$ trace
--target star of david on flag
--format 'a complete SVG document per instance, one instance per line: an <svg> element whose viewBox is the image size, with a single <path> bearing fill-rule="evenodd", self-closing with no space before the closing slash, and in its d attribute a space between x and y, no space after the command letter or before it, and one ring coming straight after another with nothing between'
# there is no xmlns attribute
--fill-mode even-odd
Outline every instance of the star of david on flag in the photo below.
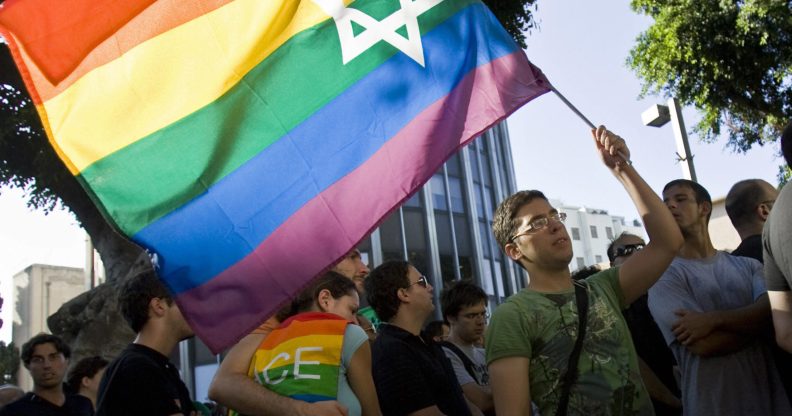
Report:
<svg viewBox="0 0 792 416"><path fill-rule="evenodd" d="M0 32L7 39L53 147L108 220L120 232L159 257L160 273L196 334L215 352L226 348L260 324L312 280L344 256L402 202L407 200L454 152L525 103L549 90L547 81L479 0L124 0L6 0L0 9Z"/></svg>

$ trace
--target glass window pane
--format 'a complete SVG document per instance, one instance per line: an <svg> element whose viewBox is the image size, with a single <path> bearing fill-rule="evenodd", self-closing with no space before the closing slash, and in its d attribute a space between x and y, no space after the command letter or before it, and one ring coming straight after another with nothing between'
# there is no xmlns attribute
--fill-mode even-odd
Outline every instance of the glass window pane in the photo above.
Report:
<svg viewBox="0 0 792 416"><path fill-rule="evenodd" d="M491 262L485 259L482 263L483 275L481 279L482 285L482 289L489 295L495 296L494 288L492 284L492 277Z"/></svg>
<svg viewBox="0 0 792 416"><path fill-rule="evenodd" d="M442 175L434 175L431 179L431 184L432 200L435 210L447 210L446 195L445 184Z"/></svg>
<svg viewBox="0 0 792 416"><path fill-rule="evenodd" d="M585 267L585 263L584 258L580 257L579 257L576 258L577 268L579 269Z"/></svg>
<svg viewBox="0 0 792 416"><path fill-rule="evenodd" d="M494 261L495 271L495 275L497 287L497 292L498 296L503 297L507 294L504 288L503 276L502 265L500 261Z"/></svg>
<svg viewBox="0 0 792 416"><path fill-rule="evenodd" d="M492 181L489 158L484 154L481 158L481 164L482 164L481 168L483 173L485 185L492 185L493 181ZM482 142L482 148L486 148Z"/></svg>
<svg viewBox="0 0 792 416"><path fill-rule="evenodd" d="M595 255L595 262L597 263L601 263L603 261L603 257L600 255Z"/></svg>
<svg viewBox="0 0 792 416"><path fill-rule="evenodd" d="M447 254L440 254L441 277L444 285L448 284L454 281L455 279L453 255ZM434 290L440 290L443 289L439 287Z"/></svg>
<svg viewBox="0 0 792 416"><path fill-rule="evenodd" d="M404 259L401 234L401 228L399 218L399 211L397 210L392 213L380 226L380 236L383 255L383 261L398 259Z"/></svg>
<svg viewBox="0 0 792 416"><path fill-rule="evenodd" d="M421 206L421 202L420 195L422 191L418 191L420 192L417 192L404 203L403 206L407 207L411 207L420 208Z"/></svg>
<svg viewBox="0 0 792 416"><path fill-rule="evenodd" d="M456 213L464 213L465 211L461 179L454 177L449 177L449 190L451 201L452 211Z"/></svg>
<svg viewBox="0 0 792 416"><path fill-rule="evenodd" d="M468 255L472 254L471 245L472 247L471 241L467 217L458 213L454 217L454 229L457 242L458 255Z"/></svg>
<svg viewBox="0 0 792 416"><path fill-rule="evenodd" d="M437 236L438 248L440 254L452 255L453 253L451 238L451 229L448 213L436 211L435 214L435 223Z"/></svg>
<svg viewBox="0 0 792 416"><path fill-rule="evenodd" d="M447 174L450 176L459 177L462 177L461 162L460 153L458 152L452 155L450 159L446 163Z"/></svg>
<svg viewBox="0 0 792 416"><path fill-rule="evenodd" d="M471 173L472 179L476 182L480 182L479 175L479 171L478 160L479 158L478 153L476 150L475 141L468 147L469 151L468 153L470 157Z"/></svg>
<svg viewBox="0 0 792 416"><path fill-rule="evenodd" d="M571 232L573 240L580 240L580 232L579 228L575 227L571 227Z"/></svg>
<svg viewBox="0 0 792 416"><path fill-rule="evenodd" d="M605 227L606 232L606 236L609 240L613 240L614 238L613 231L612 227Z"/></svg>
<svg viewBox="0 0 792 416"><path fill-rule="evenodd" d="M598 238L598 235L596 226L592 226L594 225L590 226L591 237L594 238Z"/></svg>
<svg viewBox="0 0 792 416"><path fill-rule="evenodd" d="M492 258L491 252L492 253L491 249L492 245L487 243L488 233L490 232L489 228L485 222L479 221L479 231L482 244L481 243L482 255L487 258Z"/></svg>
<svg viewBox="0 0 792 416"><path fill-rule="evenodd" d="M481 187L478 183L474 183L474 192L476 201L477 215L478 218L483 220L486 216L485 215L485 211L484 198L482 192Z"/></svg>

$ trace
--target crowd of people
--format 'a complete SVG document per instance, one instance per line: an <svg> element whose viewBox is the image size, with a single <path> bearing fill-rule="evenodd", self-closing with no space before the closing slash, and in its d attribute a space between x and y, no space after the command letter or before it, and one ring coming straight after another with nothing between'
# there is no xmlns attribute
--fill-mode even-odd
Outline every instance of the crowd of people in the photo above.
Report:
<svg viewBox="0 0 792 416"><path fill-rule="evenodd" d="M520 191L502 201L494 213L492 231L502 251L528 273L528 286L490 312L488 295L471 281L457 281L440 291L440 321L426 322L437 313L431 281L406 260L390 260L369 271L356 248L301 292L291 302L228 351L210 386L209 396L230 414L251 415L744 415L792 415L792 377L792 239L792 190L785 186L780 193L769 183L754 179L737 182L726 197L726 211L743 243L731 253L715 250L708 229L713 202L704 186L689 180L671 180L658 196L631 165L626 141L601 126L591 131L601 160L633 200L649 239L626 233L615 238L608 247L609 269L590 267L571 274L572 244L564 224L567 215L557 210L539 190ZM0 415L196 415L206 410L194 404L175 366L167 359L179 341L194 335L171 295L152 270L125 280L118 298L121 310L137 337L112 363L100 357L85 358L69 368L70 347L54 335L38 334L22 346L21 357L35 384L31 393L9 386L0 387ZM782 136L782 152L792 165L792 123Z"/></svg>

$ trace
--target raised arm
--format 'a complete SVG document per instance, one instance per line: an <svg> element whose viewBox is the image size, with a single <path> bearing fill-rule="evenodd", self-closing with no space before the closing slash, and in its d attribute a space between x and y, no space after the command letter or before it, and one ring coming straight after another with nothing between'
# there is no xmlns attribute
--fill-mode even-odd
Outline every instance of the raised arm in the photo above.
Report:
<svg viewBox="0 0 792 416"><path fill-rule="evenodd" d="M348 415L346 409L335 401L312 403L303 402L279 395L258 384L247 375L251 358L266 334L250 334L230 349L220 366L209 388L209 395L211 399L243 414L254 416L302 415L331 416L343 416Z"/></svg>
<svg viewBox="0 0 792 416"><path fill-rule="evenodd" d="M636 208L644 223L649 239L645 249L632 255L619 269L619 280L626 305L630 304L648 290L659 278L671 262L683 243L683 237L671 214L661 199L642 178L631 164L626 163L622 156L629 158L629 150L622 138L607 130L603 125L591 131L604 164L622 184L635 204Z"/></svg>
<svg viewBox="0 0 792 416"><path fill-rule="evenodd" d="M531 401L529 377L529 358L516 356L499 359L490 363L488 367L496 414L500 416L522 416L531 414Z"/></svg>

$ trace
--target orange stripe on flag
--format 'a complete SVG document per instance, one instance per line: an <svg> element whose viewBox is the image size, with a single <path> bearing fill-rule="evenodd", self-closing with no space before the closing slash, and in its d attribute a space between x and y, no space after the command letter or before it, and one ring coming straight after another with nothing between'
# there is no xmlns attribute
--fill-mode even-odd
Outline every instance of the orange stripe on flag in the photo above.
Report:
<svg viewBox="0 0 792 416"><path fill-rule="evenodd" d="M58 95L72 85L84 75L94 69L108 63L147 40L212 11L232 1L233 0L205 0L196 4L191 2L191 7L187 7L179 0L159 0L131 19L112 36L104 40L85 56L83 60L64 78L54 83L49 80L47 76L34 65L30 65L31 57L29 51L23 50L18 51L20 56L28 63L26 66L28 78L36 88L37 102L44 102ZM4 25L3 18L4 12L0 12L0 25Z"/></svg>
<svg viewBox="0 0 792 416"><path fill-rule="evenodd" d="M153 0L98 1L92 0L9 0L4 3L0 13L0 25L14 33L17 42L40 68L47 79L55 84L66 77L85 57L93 49L153 2Z"/></svg>

